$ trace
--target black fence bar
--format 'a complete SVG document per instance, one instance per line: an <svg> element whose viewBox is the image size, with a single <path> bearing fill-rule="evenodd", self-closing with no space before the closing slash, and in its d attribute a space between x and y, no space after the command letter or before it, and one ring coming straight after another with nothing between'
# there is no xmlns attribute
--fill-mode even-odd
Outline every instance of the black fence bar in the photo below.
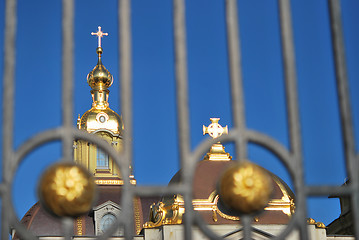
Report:
<svg viewBox="0 0 359 240"><path fill-rule="evenodd" d="M125 127L124 134L124 147L123 147L125 159L130 162L132 158L133 152L132 143L131 141L133 133L132 123L133 125L132 116L132 76L131 37L131 19L130 0L119 0L118 18L119 22L119 54L120 84L120 104L124 122Z"/></svg>
<svg viewBox="0 0 359 240"><path fill-rule="evenodd" d="M73 119L73 71L74 37L74 0L63 0L62 3L62 72L62 116L63 126L64 132L62 140L62 144L63 160L71 162L73 161L72 150L73 140L71 131L73 127L72 125ZM69 218L64 218L66 219L62 219L63 229L65 240L71 240L73 233L73 220Z"/></svg>
<svg viewBox="0 0 359 240"><path fill-rule="evenodd" d="M179 138L179 148L181 172L181 179L186 188L191 188L192 171L191 166L193 162L191 164L189 155L191 151L190 144L190 129L189 114L188 91L187 53L186 40L185 0L173 0L173 16L175 63L176 92L177 110L177 130ZM193 219L191 208L192 208L192 192L187 190L184 197L186 213L184 216L185 229L184 234L184 239L192 239L191 230Z"/></svg>
<svg viewBox="0 0 359 240"><path fill-rule="evenodd" d="M239 33L239 29L237 7L237 0L226 0L226 15L227 37L227 42L230 76L231 89L232 105L232 110L233 122L234 128L238 129L239 133L239 138L236 142L236 155L237 159L241 160L247 158L247 139L244 133L245 131L245 115L243 99L242 71L241 60L241 53Z"/></svg>
<svg viewBox="0 0 359 240"><path fill-rule="evenodd" d="M190 135L189 112L188 93L187 60L186 36L185 15L185 4L183 0L173 0L173 15L175 50L175 73L176 79L177 101L177 109L179 137L180 157L181 163L187 159L187 154L191 152L190 145Z"/></svg>
<svg viewBox="0 0 359 240"><path fill-rule="evenodd" d="M352 186L329 186L319 185L317 186L306 186L306 194L309 196L331 196L335 197L344 196L350 195L353 190Z"/></svg>
<svg viewBox="0 0 359 240"><path fill-rule="evenodd" d="M226 0L226 16L227 38L227 43L229 66L231 89L232 108L233 124L235 129L237 129L238 137L235 142L236 150L236 156L237 160L242 160L247 159L247 139L245 135L245 115L243 99L242 69L241 66L241 55L238 18L238 13L237 0ZM241 221L243 225L243 239L252 239L251 224L251 218L248 216L242 216Z"/></svg>
<svg viewBox="0 0 359 240"><path fill-rule="evenodd" d="M66 217L62 219L62 231L64 232L64 236L65 240L71 240L74 233L73 232L74 227L73 226L73 220L74 222L73 218L67 217Z"/></svg>
<svg viewBox="0 0 359 240"><path fill-rule="evenodd" d="M133 157L133 153L132 138L133 134L132 105L132 79L131 34L131 15L130 0L119 0L118 9L119 33L119 52L120 84L120 104L123 116L124 125L125 127L123 135L124 144L123 151L124 160L127 166L131 166L132 165L131 161ZM133 194L129 185L129 181L128 177L131 173L129 168L121 169L121 171L124 175L125 184L123 185L124 194L121 205L126 206L123 210L123 214L128 221L125 222L124 227L125 239L132 239L132 233L134 228L133 221L133 215L132 211L133 207Z"/></svg>
<svg viewBox="0 0 359 240"><path fill-rule="evenodd" d="M244 215L246 216L242 216L241 219L243 226L243 239L248 240L252 240L252 232L251 225L252 217L248 215Z"/></svg>
<svg viewBox="0 0 359 240"><path fill-rule="evenodd" d="M299 217L300 239L308 239L308 235L306 227L306 197L304 189L304 180L303 171L302 154L301 139L298 104L297 83L296 77L295 54L292 28L291 11L289 0L278 0L280 20L283 63L286 90L287 110L287 114L289 130L290 148L294 158L295 173L295 179L294 183L296 190L296 199L297 209L296 214L299 214Z"/></svg>
<svg viewBox="0 0 359 240"><path fill-rule="evenodd" d="M5 30L4 53L4 62L3 85L3 102L2 107L3 127L2 138L3 142L2 149L2 189L1 196L2 194L1 209L1 239L8 239L9 233L9 226L10 218L9 220L8 202L4 200L4 196L8 196L9 192L10 192L11 182L9 182L9 174L12 162L11 161L13 154L13 145L14 111L14 91L16 56L16 34L17 16L16 12L17 4L17 0L7 0L5 4Z"/></svg>
<svg viewBox="0 0 359 240"><path fill-rule="evenodd" d="M288 0L279 0L280 20L281 32L282 50L284 75L285 79L286 91L287 109L288 115L289 135L291 152L300 157L301 153L300 125L299 120L298 100L297 91L295 58L292 29L290 8L290 4Z"/></svg>
<svg viewBox="0 0 359 240"><path fill-rule="evenodd" d="M71 131L73 127L73 69L74 63L73 59L74 47L74 0L63 0L62 3L63 10L62 13L62 119L64 128L66 132L63 139L63 156L64 160L68 161L72 161L72 149L73 141Z"/></svg>
<svg viewBox="0 0 359 240"><path fill-rule="evenodd" d="M353 126L351 113L350 98L346 66L345 53L341 17L341 9L339 0L329 0L329 12L331 23L332 42L335 66L335 72L336 76L339 107L343 142L347 173L350 180L350 184L352 188L352 206L355 237L359 238L359 189L358 162L356 161L355 142L353 130Z"/></svg>
<svg viewBox="0 0 359 240"><path fill-rule="evenodd" d="M329 0L329 5L331 24L332 37L334 58L335 64L335 72L336 76L339 101L342 130L346 158L350 158L355 156L355 145L351 112L349 87L348 85L344 44L342 29L341 16L341 11L340 4L339 0Z"/></svg>

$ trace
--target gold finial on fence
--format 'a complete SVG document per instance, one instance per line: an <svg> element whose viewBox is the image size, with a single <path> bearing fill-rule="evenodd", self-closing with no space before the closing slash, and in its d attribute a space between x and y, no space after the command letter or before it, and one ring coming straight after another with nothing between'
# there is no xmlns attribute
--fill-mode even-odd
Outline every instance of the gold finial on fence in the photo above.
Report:
<svg viewBox="0 0 359 240"><path fill-rule="evenodd" d="M252 214L263 210L267 205L271 197L273 190L272 180L269 174L261 167L248 161L247 161L235 164L225 171L222 176L219 183L219 193L221 201L228 208L243 214Z"/></svg>
<svg viewBox="0 0 359 240"><path fill-rule="evenodd" d="M76 217L86 213L91 210L96 194L96 185L93 178L89 172L81 166L77 165L74 163L65 163L61 162L53 165L48 169L43 174L39 184L39 193L41 202L49 212L59 217Z"/></svg>

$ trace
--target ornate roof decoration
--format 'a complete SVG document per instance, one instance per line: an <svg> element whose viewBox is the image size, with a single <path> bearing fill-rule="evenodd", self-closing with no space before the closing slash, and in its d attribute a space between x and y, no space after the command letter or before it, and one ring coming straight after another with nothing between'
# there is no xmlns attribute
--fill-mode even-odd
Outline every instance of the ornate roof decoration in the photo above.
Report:
<svg viewBox="0 0 359 240"><path fill-rule="evenodd" d="M220 142L216 142L218 143L213 144L210 150L205 157L204 160L217 161L230 161L232 158L229 153L226 153L224 147ZM207 134L211 136L214 139L219 137L224 134L228 134L228 129L227 124L224 128L218 123L220 119L221 118L210 118L210 119L212 123L207 127L203 125L203 135Z"/></svg>
<svg viewBox="0 0 359 240"><path fill-rule="evenodd" d="M206 223L211 225L228 224L236 224L241 221L239 215L231 209L222 204L222 200L217 188L220 179L224 171L233 165L236 161L231 161L232 157L224 151L223 145L217 141L211 148L203 160L197 163L193 180L193 197L192 202L194 211L197 211ZM257 224L287 224L295 210L294 195L290 189L279 177L264 169L261 169L268 178L269 184L267 185L273 186L273 193L262 207L263 209L262 214L254 216L254 222ZM185 205L182 195L178 194L164 197L159 202L151 204L149 219L144 225L144 228L156 228L164 225L183 224L183 216L185 212ZM214 139L219 137L223 134L228 134L228 127L222 127L218 122L220 118L211 118L211 124L207 127L203 125L203 134L208 134ZM180 182L181 170L172 178L170 184L174 184Z"/></svg>
<svg viewBox="0 0 359 240"><path fill-rule="evenodd" d="M110 131L114 135L122 135L123 127L122 118L114 111L109 108L109 92L108 88L112 85L113 81L113 77L110 72L106 69L101 60L103 51L101 44L101 40L104 36L108 36L108 33L102 32L100 25L97 32L92 32L91 35L97 36L98 40L98 46L96 50L98 56L98 60L97 64L93 69L87 76L87 82L91 88L92 101L92 108L82 115L82 117L77 119L77 128L85 130L89 132L93 132L97 131L101 129Z"/></svg>

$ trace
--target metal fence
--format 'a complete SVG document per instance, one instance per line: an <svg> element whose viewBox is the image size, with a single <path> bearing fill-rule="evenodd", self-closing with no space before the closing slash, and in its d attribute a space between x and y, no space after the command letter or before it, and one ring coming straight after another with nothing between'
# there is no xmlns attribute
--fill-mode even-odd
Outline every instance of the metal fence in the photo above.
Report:
<svg viewBox="0 0 359 240"><path fill-rule="evenodd" d="M225 0L229 64L232 101L232 110L234 127L229 134L220 138L221 142L230 141L235 142L236 151L239 161L247 158L247 143L255 143L267 149L277 156L287 168L293 180L296 194L296 212L285 230L275 238L282 239L294 230L299 230L301 239L308 239L306 217L306 198L310 196L347 195L351 197L355 235L359 239L359 182L358 167L359 157L355 150L352 120L349 97L342 30L340 0L329 0L332 37L343 140L347 172L351 183L345 186L309 186L304 183L302 153L297 91L295 60L290 5L290 0L278 0L280 18L281 38L286 89L287 110L290 136L290 145L289 149L267 136L246 128L242 89L240 42L236 0ZM124 152L120 155L93 135L77 130L72 126L73 116L73 64L74 0L63 0L62 33L63 38L62 57L62 126L56 129L43 132L26 142L16 152L13 145L14 99L14 85L16 22L16 0L7 0L6 4L4 72L3 81L3 149L2 164L3 178L0 186L2 214L1 219L1 239L7 239L9 235L9 226L13 227L27 239L36 239L18 222L11 200L11 184L16 170L25 155L38 146L51 140L61 140L63 144L63 161L71 161L73 138L82 139L94 143L108 152L120 167L123 176L130 176L129 169L125 167L132 159L132 147L130 139L132 138L131 53L130 0L119 0L118 16L120 37L119 42L121 102L122 112L126 126L124 133ZM186 213L184 217L184 239L191 239L191 227L196 224L209 238L219 239L196 214L192 207L192 182L195 163L216 140L207 140L191 153L190 145L187 67L185 15L185 0L173 0L173 9L177 95L177 115L180 155L180 166L183 171L182 182L170 187L130 186L129 181L124 181L122 200L122 204L129 207L124 208L119 220L124 226L126 239L131 239L133 226L132 200L134 196L148 196L179 193L184 196ZM242 216L243 238L251 239L252 229L250 216ZM72 219L63 219L64 235L66 239L71 239ZM106 233L97 239L107 239L112 233Z"/></svg>

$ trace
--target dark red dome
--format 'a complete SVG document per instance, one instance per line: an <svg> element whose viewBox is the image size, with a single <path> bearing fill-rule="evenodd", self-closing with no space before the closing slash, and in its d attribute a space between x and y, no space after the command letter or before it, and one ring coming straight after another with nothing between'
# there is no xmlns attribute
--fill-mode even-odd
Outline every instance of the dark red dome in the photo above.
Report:
<svg viewBox="0 0 359 240"><path fill-rule="evenodd" d="M217 188L218 181L225 170L235 162L233 161L217 161L203 160L198 162L195 170L193 182L193 202L198 202L199 205L202 200L203 204L209 202L217 203L218 199ZM286 183L274 174L264 169L272 178L273 191L272 198L265 210L254 219L256 224L287 224L294 210L294 195L293 193ZM239 218L230 212L225 211L224 207L218 204L217 213L217 221L212 220L214 219L213 211L198 211L206 223L211 224L233 224L238 223ZM179 182L181 177L181 170L171 179L170 184L173 183Z"/></svg>
<svg viewBox="0 0 359 240"><path fill-rule="evenodd" d="M35 203L21 220L21 223L36 236L61 236L62 234L61 220L46 212L39 202ZM149 216L149 208L152 203L157 202L159 198L143 198L138 197L134 199L134 219L135 233L138 234L142 228L144 222L146 222ZM92 209L89 213L74 220L74 236L96 236L94 213ZM121 205L121 192L122 186L110 185L97 186L99 192L97 201L94 208L110 201L118 205ZM14 239L19 239L16 233Z"/></svg>

